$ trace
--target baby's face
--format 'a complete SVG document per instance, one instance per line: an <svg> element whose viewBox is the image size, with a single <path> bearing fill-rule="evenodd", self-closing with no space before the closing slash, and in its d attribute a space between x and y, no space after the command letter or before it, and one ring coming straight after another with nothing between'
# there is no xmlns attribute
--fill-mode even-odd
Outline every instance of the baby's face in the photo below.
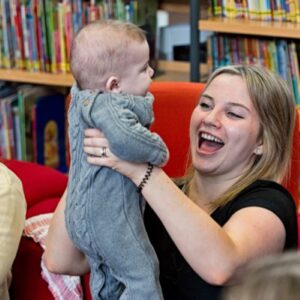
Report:
<svg viewBox="0 0 300 300"><path fill-rule="evenodd" d="M139 42L133 42L128 50L128 59L124 63L122 67L122 75L119 82L120 90L123 92L139 96L144 96L148 91L149 86L152 80L152 77L154 73L153 69L149 65L149 47L147 41L141 43Z"/></svg>

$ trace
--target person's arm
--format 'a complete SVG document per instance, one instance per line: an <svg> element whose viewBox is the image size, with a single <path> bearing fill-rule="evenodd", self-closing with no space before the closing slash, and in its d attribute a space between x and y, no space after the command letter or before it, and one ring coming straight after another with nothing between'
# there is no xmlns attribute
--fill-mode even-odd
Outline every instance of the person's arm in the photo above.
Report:
<svg viewBox="0 0 300 300"><path fill-rule="evenodd" d="M66 230L64 212L67 193L67 190L66 190L59 203L54 213L49 229L46 241L46 247L44 255L44 261L46 266L50 272L62 274L77 275L83 275L89 271L89 266L87 261L83 253L78 250L74 245L70 239Z"/></svg>
<svg viewBox="0 0 300 300"><path fill-rule="evenodd" d="M160 168L155 168L143 190L143 195L148 203L157 214L180 251L193 269L205 280L213 284L223 284L227 282L238 268L249 262L251 260L268 254L280 252L283 248L285 237L285 230L283 225L279 218L272 212L260 207L250 207L242 209L235 213L223 227L219 226L210 216L193 202L178 189L167 175ZM139 169L138 167L131 178L137 185L140 182L144 167Z"/></svg>
<svg viewBox="0 0 300 300"><path fill-rule="evenodd" d="M110 150L116 155L122 159L137 162L149 162L155 165L164 166L167 162L169 158L169 152L166 145L159 135L151 131L140 122L144 114L148 116L149 126L152 119L152 106L147 105L143 97L124 95L112 93L110 94L100 94L92 101L90 105L83 105L80 107L82 111L82 116L89 127L99 128L109 140ZM141 106L140 110L136 109Z"/></svg>
<svg viewBox="0 0 300 300"><path fill-rule="evenodd" d="M223 227L219 226L209 215L186 196L160 168L156 167L147 181L142 191L143 195L148 203L159 217L168 232L182 254L190 265L203 279L212 284L223 284L228 281L237 269L252 259L273 253L280 252L283 248L285 237L285 230L283 224L277 216L264 208L250 207L242 209L235 213ZM88 156L89 163L110 167L130 178L138 186L144 177L147 168L146 164L136 164L120 160L110 153L107 158L92 156ZM105 140L99 132L86 130L85 153L98 155L99 148L107 145Z"/></svg>
<svg viewBox="0 0 300 300"><path fill-rule="evenodd" d="M0 286L6 281L16 255L25 221L26 205L25 197L23 191L21 182L12 172L7 169L4 165L0 164Z"/></svg>

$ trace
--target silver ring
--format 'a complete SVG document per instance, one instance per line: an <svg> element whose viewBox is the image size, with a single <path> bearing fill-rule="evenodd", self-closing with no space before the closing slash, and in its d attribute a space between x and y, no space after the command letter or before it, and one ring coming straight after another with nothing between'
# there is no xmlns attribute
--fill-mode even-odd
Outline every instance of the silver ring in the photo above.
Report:
<svg viewBox="0 0 300 300"><path fill-rule="evenodd" d="M107 148L106 147L102 147L101 150L99 157L107 157Z"/></svg>

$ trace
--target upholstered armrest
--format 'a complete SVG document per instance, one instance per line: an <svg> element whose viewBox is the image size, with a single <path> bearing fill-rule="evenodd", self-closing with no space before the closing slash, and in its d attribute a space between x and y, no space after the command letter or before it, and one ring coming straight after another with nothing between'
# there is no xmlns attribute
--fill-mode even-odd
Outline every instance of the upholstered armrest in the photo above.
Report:
<svg viewBox="0 0 300 300"><path fill-rule="evenodd" d="M27 203L27 209L31 208L34 205L43 200L51 198L60 198L64 191L66 187L67 183L67 176L64 174L49 167L44 166L33 163L15 160L4 160L3 163L19 177L23 184L23 187Z"/></svg>

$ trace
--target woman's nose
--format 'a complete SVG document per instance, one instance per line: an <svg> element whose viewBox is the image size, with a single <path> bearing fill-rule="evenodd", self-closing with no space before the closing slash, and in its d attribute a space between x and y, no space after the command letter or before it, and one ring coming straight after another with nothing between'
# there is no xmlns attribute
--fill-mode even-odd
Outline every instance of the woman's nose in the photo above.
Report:
<svg viewBox="0 0 300 300"><path fill-rule="evenodd" d="M221 123L220 116L219 112L218 112L214 109L210 111L209 111L204 118L204 122L207 126L220 127Z"/></svg>

